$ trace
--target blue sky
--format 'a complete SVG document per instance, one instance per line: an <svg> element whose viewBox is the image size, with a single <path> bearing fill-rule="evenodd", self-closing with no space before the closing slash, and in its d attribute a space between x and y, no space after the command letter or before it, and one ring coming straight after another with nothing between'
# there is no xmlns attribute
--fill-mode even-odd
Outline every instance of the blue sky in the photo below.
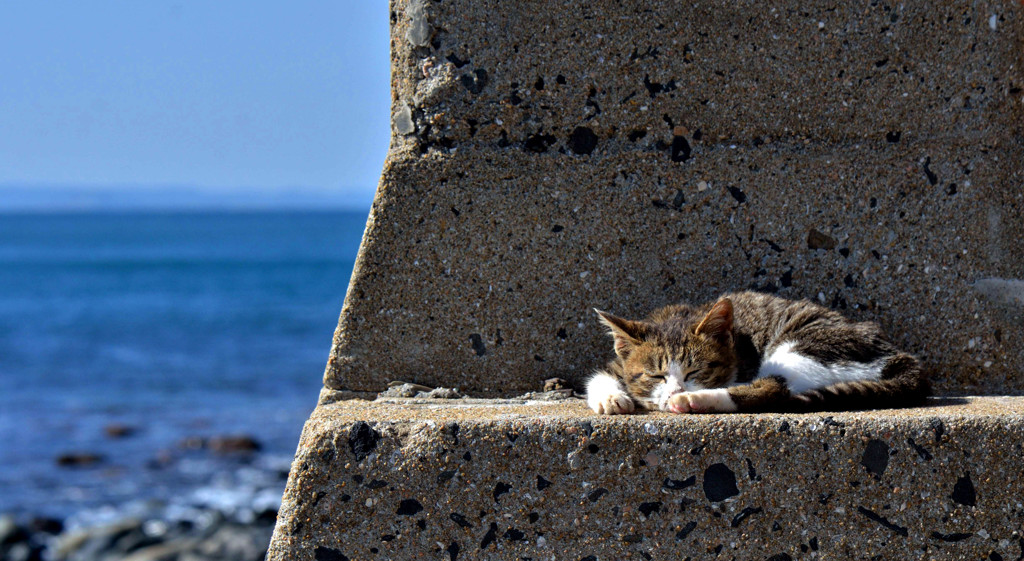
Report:
<svg viewBox="0 0 1024 561"><path fill-rule="evenodd" d="M337 1L323 0L80 1L10 0L0 6L0 188L46 193L72 187L78 193L107 193L127 188L134 192L282 196L299 191L315 200L320 193L332 200L364 207L372 198L389 140L388 6L384 0Z"/></svg>

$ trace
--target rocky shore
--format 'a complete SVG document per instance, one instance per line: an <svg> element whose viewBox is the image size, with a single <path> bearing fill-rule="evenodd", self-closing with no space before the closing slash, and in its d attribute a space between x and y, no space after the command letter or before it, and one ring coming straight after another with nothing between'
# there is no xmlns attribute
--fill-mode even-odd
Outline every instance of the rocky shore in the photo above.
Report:
<svg viewBox="0 0 1024 561"><path fill-rule="evenodd" d="M77 528L57 519L39 517L17 520L11 515L0 516L0 561L112 561L116 560L145 561L261 561L265 556L277 515L276 508L257 512L247 511L246 515L231 514L215 509L193 509L173 515L172 509L153 507L148 510L116 521L85 528Z"/></svg>
<svg viewBox="0 0 1024 561"><path fill-rule="evenodd" d="M214 561L258 561L264 558L272 533L290 463L288 456L263 453L264 444L248 435L221 435L209 437L196 436L183 439L134 470L113 470L107 455L96 452L62 453L53 459L64 481L94 491L106 481L108 490L103 501L92 495L71 510L68 503L48 504L43 498L32 507L15 503L16 509L0 516L0 561ZM118 484L135 491L129 498L108 488ZM69 487L53 489L54 493L69 494ZM115 437L123 437L127 432L117 428Z"/></svg>

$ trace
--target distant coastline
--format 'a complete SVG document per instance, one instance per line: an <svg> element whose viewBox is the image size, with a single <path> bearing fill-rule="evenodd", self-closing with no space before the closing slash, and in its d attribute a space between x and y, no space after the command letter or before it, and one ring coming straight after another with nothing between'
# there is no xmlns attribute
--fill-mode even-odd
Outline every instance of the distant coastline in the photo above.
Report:
<svg viewBox="0 0 1024 561"><path fill-rule="evenodd" d="M218 189L194 187L147 187L37 186L0 185L0 214L21 213L133 212L220 211L354 211L367 212L373 197L373 190L349 188L333 190L302 188L262 189Z"/></svg>

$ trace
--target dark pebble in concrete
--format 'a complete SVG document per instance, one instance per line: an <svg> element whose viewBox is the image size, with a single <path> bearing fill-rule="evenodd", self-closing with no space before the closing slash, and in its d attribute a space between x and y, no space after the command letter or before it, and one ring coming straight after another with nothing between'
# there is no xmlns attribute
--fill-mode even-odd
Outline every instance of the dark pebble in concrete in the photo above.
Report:
<svg viewBox="0 0 1024 561"><path fill-rule="evenodd" d="M317 546L314 551L314 557L315 561L349 561L349 558L339 551L335 549L321 546Z"/></svg>
<svg viewBox="0 0 1024 561"><path fill-rule="evenodd" d="M474 333L469 335L469 338L473 349L477 356L483 356L486 352L486 346L480 334Z"/></svg>
<svg viewBox="0 0 1024 561"><path fill-rule="evenodd" d="M861 463L867 470L871 474L878 478L883 475L888 465L889 457L889 446L883 441L876 439L872 439L868 443L866 448L862 456Z"/></svg>
<svg viewBox="0 0 1024 561"><path fill-rule="evenodd" d="M408 516L414 515L423 510L422 505L415 499L402 499L398 508L396 514Z"/></svg>
<svg viewBox="0 0 1024 561"><path fill-rule="evenodd" d="M551 135L546 135L537 133L527 137L524 147L527 151L538 153L543 153L547 151L549 147L556 142L556 138Z"/></svg>
<svg viewBox="0 0 1024 561"><path fill-rule="evenodd" d="M889 529L903 537L908 537L908 528L900 526L894 523L874 512L859 505L857 509L859 513Z"/></svg>
<svg viewBox="0 0 1024 561"><path fill-rule="evenodd" d="M660 512L662 506L662 502L644 502L640 504L638 509L644 516L649 518L652 514L656 512Z"/></svg>
<svg viewBox="0 0 1024 561"><path fill-rule="evenodd" d="M587 155L591 154L598 144L598 137L592 130L586 127L579 126L574 129L569 138L569 147L572 152L581 155Z"/></svg>
<svg viewBox="0 0 1024 561"><path fill-rule="evenodd" d="M927 157L922 167L927 179L928 183L933 186L937 184L938 180L937 176L929 167L931 162L930 157Z"/></svg>
<svg viewBox="0 0 1024 561"><path fill-rule="evenodd" d="M376 447L380 438L380 434L376 431L367 423L363 421L358 421L350 427L348 443L351 451L356 460L360 461L367 457Z"/></svg>
<svg viewBox="0 0 1024 561"><path fill-rule="evenodd" d="M913 438L908 438L907 442L915 451L922 460L929 461L933 459L933 457L929 451L923 446L919 445L915 442Z"/></svg>
<svg viewBox="0 0 1024 561"><path fill-rule="evenodd" d="M456 68L461 68L470 62L469 58L464 60L459 58L456 54L452 53L445 58L450 62L456 66Z"/></svg>
<svg viewBox="0 0 1024 561"><path fill-rule="evenodd" d="M451 479L457 473L453 470L445 470L440 473L437 477L437 482L439 485L444 483Z"/></svg>
<svg viewBox="0 0 1024 561"><path fill-rule="evenodd" d="M836 247L837 243L838 243L836 239L813 228L808 232L807 243L809 249L821 249L830 250Z"/></svg>
<svg viewBox="0 0 1024 561"><path fill-rule="evenodd" d="M961 533L959 532L955 533L945 534L937 532L932 532L931 536L932 538L948 542L957 542L962 541L969 538L974 535L971 533Z"/></svg>
<svg viewBox="0 0 1024 561"><path fill-rule="evenodd" d="M941 440L944 433L944 426L943 422L939 419L934 419L929 423L935 435L935 444L939 444Z"/></svg>
<svg viewBox="0 0 1024 561"><path fill-rule="evenodd" d="M739 494L739 491L736 484L736 478L734 472L722 463L711 464L704 472L703 490L708 500L712 502L718 502Z"/></svg>
<svg viewBox="0 0 1024 561"><path fill-rule="evenodd" d="M485 549L489 545L494 542L496 538L497 528L497 524L492 522L490 525L489 529L484 536L482 540L480 545L480 549Z"/></svg>
<svg viewBox="0 0 1024 561"><path fill-rule="evenodd" d="M463 86L471 93L475 95L481 93L488 83L488 75L485 69L477 69L471 74L466 74L462 76L460 80Z"/></svg>
<svg viewBox="0 0 1024 561"><path fill-rule="evenodd" d="M677 135L673 137L671 148L671 160L674 162L682 162L688 160L691 154L691 148L685 137Z"/></svg>
<svg viewBox="0 0 1024 561"><path fill-rule="evenodd" d="M760 507L746 507L733 518L730 524L732 528L736 528L747 518L755 514L762 512L764 510Z"/></svg>
<svg viewBox="0 0 1024 561"><path fill-rule="evenodd" d="M976 492L969 474L968 473L958 479L954 487L951 497L954 502L967 506L976 506Z"/></svg>
<svg viewBox="0 0 1024 561"><path fill-rule="evenodd" d="M507 484L502 482L498 482L495 487L493 494L494 500L498 501L499 497L504 494L510 491L513 488Z"/></svg>
<svg viewBox="0 0 1024 561"><path fill-rule="evenodd" d="M454 512L449 515L450 520L451 520L461 527L466 528L472 528L473 524L468 521L465 516L459 513Z"/></svg>
<svg viewBox="0 0 1024 561"><path fill-rule="evenodd" d="M682 540L686 538L697 526L697 521L691 521L684 526L681 530L676 533L675 538L678 540Z"/></svg>
<svg viewBox="0 0 1024 561"><path fill-rule="evenodd" d="M684 480L677 480L666 478L663 483L664 488L672 490L681 490L695 485L696 481L696 476L692 476Z"/></svg>

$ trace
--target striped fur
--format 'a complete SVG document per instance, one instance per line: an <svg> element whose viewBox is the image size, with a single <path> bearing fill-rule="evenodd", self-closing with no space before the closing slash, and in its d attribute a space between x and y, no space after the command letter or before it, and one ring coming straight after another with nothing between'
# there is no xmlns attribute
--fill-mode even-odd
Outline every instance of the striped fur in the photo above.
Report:
<svg viewBox="0 0 1024 561"><path fill-rule="evenodd" d="M636 406L680 413L790 411L835 411L913 406L922 404L931 389L916 358L895 349L875 323L853 322L833 311L806 301L791 301L769 295L745 292L726 295L716 302L697 307L678 305L655 310L645 321L629 321L598 311L614 340L615 357L589 386L588 402L597 413L621 413L633 409L627 406L608 407L609 401L621 403L623 391Z"/></svg>

